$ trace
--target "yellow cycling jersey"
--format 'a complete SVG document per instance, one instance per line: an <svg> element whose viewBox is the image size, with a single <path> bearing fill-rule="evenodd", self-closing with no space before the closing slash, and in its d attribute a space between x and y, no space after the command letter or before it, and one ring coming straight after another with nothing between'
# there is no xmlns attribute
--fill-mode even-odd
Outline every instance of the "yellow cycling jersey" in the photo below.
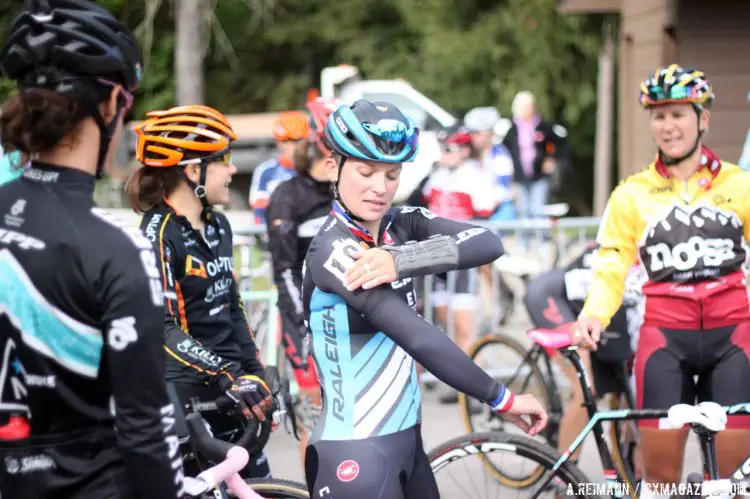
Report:
<svg viewBox="0 0 750 499"><path fill-rule="evenodd" d="M658 161L621 182L611 195L604 213L597 238L599 249L593 263L594 277L581 315L598 318L606 328L622 301L627 270L639 259L649 277L643 291L649 285L662 296L671 295L682 299L696 290L684 284L708 283L709 295L717 280L732 281L733 286L744 284L744 266L748 251L747 241L750 235L750 175L732 163L720 161L704 146L701 160L702 166L689 180L682 181L670 176Z"/></svg>

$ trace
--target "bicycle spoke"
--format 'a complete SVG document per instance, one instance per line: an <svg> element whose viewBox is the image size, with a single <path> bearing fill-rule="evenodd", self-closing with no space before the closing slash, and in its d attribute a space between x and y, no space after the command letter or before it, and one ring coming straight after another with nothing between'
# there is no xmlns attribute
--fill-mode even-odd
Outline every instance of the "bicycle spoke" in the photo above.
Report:
<svg viewBox="0 0 750 499"><path fill-rule="evenodd" d="M472 485L474 489L477 493L478 494L474 497L478 497L479 492L476 488L476 485L474 481L472 479L470 482ZM464 460L464 467L467 468L468 468L468 466L466 462Z"/></svg>

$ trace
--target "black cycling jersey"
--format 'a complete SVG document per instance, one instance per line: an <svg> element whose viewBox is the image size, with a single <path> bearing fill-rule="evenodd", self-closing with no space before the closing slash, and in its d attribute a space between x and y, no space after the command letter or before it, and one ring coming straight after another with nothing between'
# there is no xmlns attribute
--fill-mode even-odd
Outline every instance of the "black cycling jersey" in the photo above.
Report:
<svg viewBox="0 0 750 499"><path fill-rule="evenodd" d="M228 220L222 213L210 209L206 214L206 225L202 231L195 230L187 219L165 202L148 211L141 223L141 228L155 246L157 264L165 292L165 311L164 320L165 348L167 352L166 375L168 381L198 384L210 384L223 389L241 374L262 374L262 367L240 298L233 272L232 233Z"/></svg>
<svg viewBox="0 0 750 499"><path fill-rule="evenodd" d="M0 187L0 347L4 352L15 351L13 365L1 365L2 384L12 383L30 420L31 434L28 438L0 443L0 494L5 498L118 497L157 498L178 497L182 484L182 465L174 430L174 407L170 404L164 381L163 324L163 294L152 246L137 228L121 222L93 203L94 177L82 171L34 162L21 178Z"/></svg>
<svg viewBox="0 0 750 499"><path fill-rule="evenodd" d="M272 257L274 278L278 291L278 306L284 317L284 331L291 335L294 342L302 343L299 334L304 328L304 311L301 297L302 275L302 266L310 244L331 211L332 195L330 182L319 182L306 175L299 175L282 183L275 189L265 210L266 224L269 240L269 249ZM299 351L299 344L295 350Z"/></svg>
<svg viewBox="0 0 750 499"><path fill-rule="evenodd" d="M441 331L418 315L414 309L416 301L412 278L408 278L368 290L347 291L343 272L353 264L352 251L374 245L373 237L349 219L334 202L334 210L311 244L305 263L303 294L314 357L320 380L323 402L321 417L310 441L358 439L385 435L416 426L421 420L421 400L416 368L416 361L440 379L456 389L489 404L498 403L498 397L509 392L475 364ZM440 218L426 209L406 206L392 211L381 225L380 244L396 245L415 240L421 241L440 234L453 237L458 244L458 268L469 268L488 263L502 255L503 248L499 237L484 228Z"/></svg>

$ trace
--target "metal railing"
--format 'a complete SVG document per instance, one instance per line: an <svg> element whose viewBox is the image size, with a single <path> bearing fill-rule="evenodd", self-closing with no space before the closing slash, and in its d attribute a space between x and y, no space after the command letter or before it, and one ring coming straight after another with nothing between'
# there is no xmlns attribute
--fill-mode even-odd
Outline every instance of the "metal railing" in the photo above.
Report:
<svg viewBox="0 0 750 499"><path fill-rule="evenodd" d="M505 221L475 221L477 225L486 227L502 235L508 253L493 264L489 289L484 288L484 307L479 309L481 320L475 322L475 329L496 328L503 313L502 305L501 279L515 281L516 287L526 279L544 271L565 264L582 252L585 245L592 240L601 219L594 217ZM278 361L278 311L276 306L277 292L271 273L270 256L259 244L260 236L265 234L265 226L247 223L247 218L243 216L233 227L235 238L235 255L239 261L235 262L236 273L240 282L241 298L250 312L260 304L265 310L265 329L257 340L263 344L265 362L270 363ZM435 317L431 298L435 276L427 276L418 281L417 296L421 304L420 308L426 320L434 323ZM448 323L443 325L447 333L453 337L455 329L450 302L448 308ZM455 273L450 272L447 278L446 292L455 291ZM516 243L525 238L531 249L521 253ZM469 272L478 273L475 268ZM512 307L513 303L503 304ZM254 324L257 330L260 324Z"/></svg>

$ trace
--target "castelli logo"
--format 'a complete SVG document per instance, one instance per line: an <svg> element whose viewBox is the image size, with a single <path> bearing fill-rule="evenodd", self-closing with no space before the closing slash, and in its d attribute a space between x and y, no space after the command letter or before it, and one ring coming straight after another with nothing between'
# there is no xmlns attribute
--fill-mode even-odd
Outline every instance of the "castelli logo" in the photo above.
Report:
<svg viewBox="0 0 750 499"><path fill-rule="evenodd" d="M337 471L337 476L340 481L345 482L350 482L354 480L358 475L359 471L359 466L357 462L353 460L345 460L338 466Z"/></svg>

